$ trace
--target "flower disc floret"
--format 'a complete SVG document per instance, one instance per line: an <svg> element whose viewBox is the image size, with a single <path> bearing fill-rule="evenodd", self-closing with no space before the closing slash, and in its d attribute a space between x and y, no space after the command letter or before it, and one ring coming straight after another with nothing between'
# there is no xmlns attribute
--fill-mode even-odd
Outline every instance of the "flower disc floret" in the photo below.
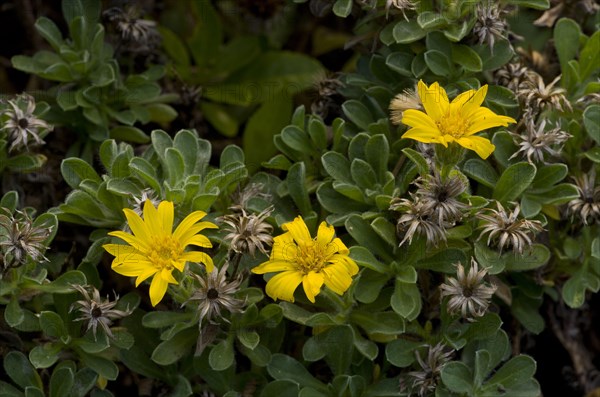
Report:
<svg viewBox="0 0 600 397"><path fill-rule="evenodd" d="M352 278L358 271L358 265L348 256L349 250L339 238L334 237L334 228L324 222L320 224L316 238L312 238L305 223L299 215L291 222L282 225L282 229L287 232L274 238L274 244L269 261L263 263L251 270L253 273L260 274L275 272L281 272L267 281L266 292L272 298L294 302L294 292L301 282L306 295L311 302L315 303L315 296L319 294L323 284L336 293L342 295L349 287L352 282Z"/></svg>
<svg viewBox="0 0 600 397"><path fill-rule="evenodd" d="M173 232L174 208L172 202L162 201L156 209L150 200L146 200L143 210L143 219L134 211L130 209L123 209L132 235L123 231L115 231L108 234L123 240L128 244L107 244L102 247L115 257L112 263L112 269L120 274L131 277L136 277L136 287L148 278L153 276L150 288L151 305L156 306L163 298L169 284L177 284L177 280L173 276L172 272L175 268L182 273L187 261L204 263L209 273L214 269L212 258L205 253L198 251L185 251L188 245L209 248L213 246L206 236L199 234L201 230L208 228L218 228L215 224L208 222L198 222L207 214L202 211L196 211L187 216Z"/></svg>

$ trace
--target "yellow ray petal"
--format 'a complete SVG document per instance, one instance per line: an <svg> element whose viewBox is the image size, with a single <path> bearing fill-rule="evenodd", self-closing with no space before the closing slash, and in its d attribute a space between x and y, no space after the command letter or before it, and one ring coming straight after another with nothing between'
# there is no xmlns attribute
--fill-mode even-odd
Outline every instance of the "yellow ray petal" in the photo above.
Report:
<svg viewBox="0 0 600 397"><path fill-rule="evenodd" d="M114 263L110 266L114 271L122 275L130 277L136 277L143 273L151 271L154 273L158 270L149 262L147 261L142 262L142 261L137 262L132 262Z"/></svg>
<svg viewBox="0 0 600 397"><path fill-rule="evenodd" d="M127 209L123 209L125 215L129 226L134 235L144 241L150 243L152 233L148 230L147 226L139 215L130 209L126 208Z"/></svg>
<svg viewBox="0 0 600 397"><path fill-rule="evenodd" d="M300 215L291 222L286 223L282 225L282 229L288 231L296 242L301 243L312 241L312 238L306 225L304 221Z"/></svg>
<svg viewBox="0 0 600 397"><path fill-rule="evenodd" d="M439 120L441 118L448 112L449 106L449 101L445 90L436 82L427 87L422 81L419 81L418 86L418 92L424 108L427 114L435 121Z"/></svg>
<svg viewBox="0 0 600 397"><path fill-rule="evenodd" d="M186 240L184 240L182 244L184 247L188 245L193 245L206 248L211 248L212 246L211 242L210 241L207 237L203 235L197 234Z"/></svg>
<svg viewBox="0 0 600 397"><path fill-rule="evenodd" d="M407 138L419 141L425 143L443 143L446 147L445 141L441 138L442 136L439 130L426 129L416 128L412 128L405 132L402 136L402 138Z"/></svg>
<svg viewBox="0 0 600 397"><path fill-rule="evenodd" d="M175 238L181 240L179 241L184 241L192 237L204 229L215 229L219 227L214 224L210 222L204 221L203 222L199 222L190 226L186 229L181 231Z"/></svg>
<svg viewBox="0 0 600 397"><path fill-rule="evenodd" d="M162 222L158 215L158 213L156 209L150 200L146 200L143 210L144 220L151 234L156 235L162 235L164 234L162 226Z"/></svg>
<svg viewBox="0 0 600 397"><path fill-rule="evenodd" d="M158 269L154 268L155 269L149 268L143 272L138 275L135 282L135 286L137 287L144 281L158 272Z"/></svg>
<svg viewBox="0 0 600 397"><path fill-rule="evenodd" d="M195 262L202 263L205 265L207 272L211 272L214 268L214 264L212 258L204 252L194 251L190 251L185 253L179 258L183 261Z"/></svg>
<svg viewBox="0 0 600 397"><path fill-rule="evenodd" d="M263 263L253 268L251 271L256 274L263 274L271 272L288 271L292 271L297 269L293 262L282 260L271 260Z"/></svg>
<svg viewBox="0 0 600 397"><path fill-rule="evenodd" d="M344 266L338 263L334 263L325 267L322 271L325 276L324 282L330 289L339 295L341 295L348 289L352 282L352 279Z"/></svg>
<svg viewBox="0 0 600 397"><path fill-rule="evenodd" d="M345 255L349 254L349 250L345 244L338 238L335 238L330 244L331 247L331 251L329 248L327 252L333 254L339 253L340 254Z"/></svg>
<svg viewBox="0 0 600 397"><path fill-rule="evenodd" d="M149 296L150 294L151 302L152 306L156 306L163 298L167 290L168 282L163 279L160 275L155 275L152 280L150 287Z"/></svg>
<svg viewBox="0 0 600 397"><path fill-rule="evenodd" d="M345 267L347 272L352 276L358 273L359 269L356 263L356 262L346 255L335 255L328 261L332 264L336 264L336 263Z"/></svg>
<svg viewBox="0 0 600 397"><path fill-rule="evenodd" d="M137 237L125 232L121 231L114 231L108 233L108 235L120 238L139 251L143 252L147 252L150 248L149 243Z"/></svg>
<svg viewBox="0 0 600 397"><path fill-rule="evenodd" d="M450 106L452 112L459 112L465 118L469 118L473 112L479 108L483 102L487 94L488 88L489 86L485 85L477 90L469 90L462 93L457 96L452 102Z"/></svg>
<svg viewBox="0 0 600 397"><path fill-rule="evenodd" d="M403 112L402 123L408 126L413 127L426 129L439 130L434 120L430 116L423 112L419 110L409 109Z"/></svg>
<svg viewBox="0 0 600 397"><path fill-rule="evenodd" d="M183 219L179 224L172 236L177 239L182 240L182 235L193 225L205 216L206 216L206 212L200 211L195 211L190 214ZM192 233L195 234L197 233Z"/></svg>
<svg viewBox="0 0 600 397"><path fill-rule="evenodd" d="M510 117L498 115L493 112L489 109L484 107L481 107L472 113L470 120L469 118L470 125L465 134L467 137L481 131L491 128L501 126L508 126L509 123L514 123L517 121Z"/></svg>
<svg viewBox="0 0 600 397"><path fill-rule="evenodd" d="M482 137L476 136L470 136L457 139L458 144L468 149L475 151L482 159L486 159L495 150L495 146L487 139Z"/></svg>
<svg viewBox="0 0 600 397"><path fill-rule="evenodd" d="M161 224L162 224L162 229L165 234L172 234L173 228L174 206L172 202L168 201L163 201L159 204L157 214Z"/></svg>
<svg viewBox="0 0 600 397"><path fill-rule="evenodd" d="M169 270L165 268L164 267L160 273L161 274L157 274L157 278L159 276L168 283L173 284L178 284L177 280L173 277L172 272L172 270Z"/></svg>
<svg viewBox="0 0 600 397"><path fill-rule="evenodd" d="M312 271L303 277L302 283L305 293L308 299L313 303L315 303L315 296L319 294L322 286L324 282L324 275L321 273L317 273Z"/></svg>
<svg viewBox="0 0 600 397"><path fill-rule="evenodd" d="M287 271L276 275L267 282L266 288L266 292L271 298L275 300L279 299L291 302L294 302L294 293L297 287L302 281L303 277L301 273L296 271Z"/></svg>
<svg viewBox="0 0 600 397"><path fill-rule="evenodd" d="M334 227L329 225L325 222L321 222L318 229L316 240L319 245L325 247L331 242L334 237L335 231Z"/></svg>
<svg viewBox="0 0 600 397"><path fill-rule="evenodd" d="M134 247L130 245L120 244L104 244L103 247L108 253L116 257L138 257L136 256L144 257L143 253L138 250Z"/></svg>
<svg viewBox="0 0 600 397"><path fill-rule="evenodd" d="M293 261L301 254L298 247L289 233L285 233L285 234L281 236L287 236L286 240L276 240L277 236L274 240L276 241L271 251L270 260L278 260Z"/></svg>

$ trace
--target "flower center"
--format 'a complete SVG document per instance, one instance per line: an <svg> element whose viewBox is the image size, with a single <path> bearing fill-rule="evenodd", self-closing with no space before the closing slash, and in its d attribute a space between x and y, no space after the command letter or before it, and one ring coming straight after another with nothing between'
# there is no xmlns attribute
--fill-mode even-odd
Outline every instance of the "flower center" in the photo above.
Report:
<svg viewBox="0 0 600 397"><path fill-rule="evenodd" d="M438 128L443 135L450 135L455 138L460 138L464 136L469 126L467 121L458 113L453 112L449 112L442 117L440 121L436 122Z"/></svg>
<svg viewBox="0 0 600 397"><path fill-rule="evenodd" d="M153 239L150 251L148 256L149 258L157 269L162 269L173 270L173 262L177 262L183 253L183 249L178 241L170 236L158 236Z"/></svg>
<svg viewBox="0 0 600 397"><path fill-rule="evenodd" d="M326 264L331 255L331 252L327 252L327 248L320 245L314 241L313 241L299 247L299 253L296 259L296 262L298 266L298 270L304 274L307 274L311 271L319 272Z"/></svg>
<svg viewBox="0 0 600 397"><path fill-rule="evenodd" d="M20 118L17 123L20 128L27 128L29 126L29 122L27 118Z"/></svg>
<svg viewBox="0 0 600 397"><path fill-rule="evenodd" d="M208 299L213 300L218 298L219 296L219 291L214 288L210 288L207 292L206 296L207 296Z"/></svg>
<svg viewBox="0 0 600 397"><path fill-rule="evenodd" d="M98 318L102 316L102 311L99 307L95 307L91 310L91 314L92 318Z"/></svg>

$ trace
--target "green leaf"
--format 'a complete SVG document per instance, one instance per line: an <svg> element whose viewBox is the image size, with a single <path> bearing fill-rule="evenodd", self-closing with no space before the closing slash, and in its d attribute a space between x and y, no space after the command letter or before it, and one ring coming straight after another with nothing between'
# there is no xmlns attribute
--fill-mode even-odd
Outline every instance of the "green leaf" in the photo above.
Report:
<svg viewBox="0 0 600 397"><path fill-rule="evenodd" d="M411 365L415 360L415 350L423 345L423 343L418 341L414 341L407 339L397 339L387 343L385 351L386 359L393 365L401 368L405 368Z"/></svg>
<svg viewBox="0 0 600 397"><path fill-rule="evenodd" d="M587 41L579 56L580 72L580 76L583 82L584 81L589 78L592 73L597 70L600 64L600 51L597 49L600 48L600 31L596 31ZM588 88L591 83L588 83Z"/></svg>
<svg viewBox="0 0 600 397"><path fill-rule="evenodd" d="M349 315L352 322L363 329L370 334L397 335L403 333L405 329L405 322L399 314L390 311L373 313L369 311L355 310Z"/></svg>
<svg viewBox="0 0 600 397"><path fill-rule="evenodd" d="M541 244L533 244L524 251L522 255L515 255L510 253L506 253L506 270L511 271L522 271L534 269L543 266L549 261L551 254L549 249L545 246Z"/></svg>
<svg viewBox="0 0 600 397"><path fill-rule="evenodd" d="M135 127L129 126L124 126L123 125L112 128L109 133L111 139L119 140L128 142L139 143L146 143L150 141L150 138L140 129Z"/></svg>
<svg viewBox="0 0 600 397"><path fill-rule="evenodd" d="M427 175L429 172L429 166L426 161L422 154L410 148L405 148L401 150L417 167L420 175Z"/></svg>
<svg viewBox="0 0 600 397"><path fill-rule="evenodd" d="M386 61L386 65L391 69L395 71L401 75L405 77L413 77L411 66L414 56L414 55L406 53L400 52L393 52L387 56Z"/></svg>
<svg viewBox="0 0 600 397"><path fill-rule="evenodd" d="M536 168L531 164L526 162L522 162L509 166L500 177L494 189L493 195L494 199L504 203L512 201L516 199L527 189L534 179L536 172Z"/></svg>
<svg viewBox="0 0 600 397"><path fill-rule="evenodd" d="M303 365L292 357L284 354L275 353L272 357L270 362L267 367L267 370L270 375L277 380L288 380L298 384L301 386L306 386L320 391L327 392L327 386L312 376Z"/></svg>
<svg viewBox="0 0 600 397"><path fill-rule="evenodd" d="M452 60L456 63L464 67L467 71L478 72L482 70L483 63L479 55L470 47L466 45L458 44L460 45L454 44L452 47Z"/></svg>
<svg viewBox="0 0 600 397"><path fill-rule="evenodd" d="M39 388L43 388L42 380L38 374L31 365L25 355L18 351L12 350L5 355L3 364L5 372L13 381L15 383L23 389L29 386L34 386Z"/></svg>
<svg viewBox="0 0 600 397"><path fill-rule="evenodd" d="M386 242L381 239L373 230L369 223L367 223L360 215L350 215L345 222L346 229L349 233L359 244L385 260L391 260L391 256L389 252L389 248Z"/></svg>
<svg viewBox="0 0 600 397"><path fill-rule="evenodd" d="M375 121L371 113L367 107L359 101L354 99L352 99L343 103L342 108L343 111L346 116L351 121L360 128L365 131L368 130L368 126Z"/></svg>
<svg viewBox="0 0 600 397"><path fill-rule="evenodd" d="M396 42L396 43L405 44L414 42L424 37L427 32L419 26L417 20L413 19L408 21L406 20L402 20L395 25L393 29L393 36Z"/></svg>
<svg viewBox="0 0 600 397"><path fill-rule="evenodd" d="M191 2L195 15L194 31L188 41L188 46L190 49L196 64L204 67L210 64L219 52L219 48L223 40L223 36L222 27L219 16L217 12L211 3L204 0L195 0Z"/></svg>
<svg viewBox="0 0 600 397"><path fill-rule="evenodd" d="M375 172L369 163L359 158L354 158L351 163L351 174L353 179L360 188L365 189L374 189L377 179Z"/></svg>
<svg viewBox="0 0 600 397"><path fill-rule="evenodd" d="M162 46L169 57L174 61L176 65L183 67L189 67L190 63L190 57L187 49L184 43L180 40L178 36L169 29L163 26L158 26L158 30L161 35L162 41L161 40Z"/></svg>
<svg viewBox="0 0 600 397"><path fill-rule="evenodd" d="M377 134L370 137L365 147L365 153L366 159L374 171L377 176L377 180L381 182L385 181L385 175L388 170L388 161L390 149L387 138L382 134Z"/></svg>
<svg viewBox="0 0 600 397"><path fill-rule="evenodd" d="M72 369L67 367L62 367L54 370L50 379L49 394L50 397L64 397L69 395L72 387L74 383L74 374Z"/></svg>
<svg viewBox="0 0 600 397"><path fill-rule="evenodd" d="M452 71L452 66L450 63L450 61L446 55L440 51L434 50L429 50L424 53L425 61L430 70L435 74L439 76L448 76Z"/></svg>
<svg viewBox="0 0 600 397"><path fill-rule="evenodd" d="M203 101L200 106L202 113L208 122L212 125L223 135L230 138L236 136L240 125L232 113L228 108L222 105L215 103Z"/></svg>
<svg viewBox="0 0 600 397"><path fill-rule="evenodd" d="M600 144L600 105L589 105L585 110L583 114L583 119L584 125L589 136L598 144Z"/></svg>
<svg viewBox="0 0 600 397"><path fill-rule="evenodd" d="M261 392L260 397L270 397L274 396L283 397L298 397L299 389L298 383L292 381L286 380L276 380L265 385Z"/></svg>
<svg viewBox="0 0 600 397"><path fill-rule="evenodd" d="M74 377L74 381L73 385L71 389L70 397L83 397L87 395L92 388L96 382L98 375L92 370L88 368L83 368L76 373Z"/></svg>
<svg viewBox="0 0 600 397"><path fill-rule="evenodd" d="M222 371L228 368L233 364L235 360L233 346L231 339L225 339L220 342L215 346L211 350L209 356L209 363L212 369L218 371Z"/></svg>
<svg viewBox="0 0 600 397"><path fill-rule="evenodd" d="M61 351L61 344L57 343L53 343L49 342L42 345L37 345L30 351L29 355L29 359L35 368L49 368L57 362L59 358L59 354Z"/></svg>
<svg viewBox="0 0 600 397"><path fill-rule="evenodd" d="M5 193L2 197L0 201L0 207L3 207L9 210L11 213L15 211L17 207L19 200L19 196L17 192L13 190Z"/></svg>
<svg viewBox="0 0 600 397"><path fill-rule="evenodd" d="M38 33L47 40L54 50L59 51L60 47L64 42L60 31L54 22L47 18L42 16L37 19L34 26Z"/></svg>
<svg viewBox="0 0 600 397"><path fill-rule="evenodd" d="M15 327L22 323L25 318L24 310L20 307L17 296L13 295L6 308L4 312L4 318L7 324L11 327Z"/></svg>
<svg viewBox="0 0 600 397"><path fill-rule="evenodd" d="M535 178L532 183L532 189L546 190L553 185L563 180L567 176L568 172L568 166L565 164L558 163L556 164L548 164L538 170L536 174Z"/></svg>
<svg viewBox="0 0 600 397"><path fill-rule="evenodd" d="M421 300L422 300L420 292L417 286L413 283L402 282L400 278L396 278L395 288L390 301L391 306L394 311L404 318L410 321L414 320L420 313L422 304ZM415 276L416 278L416 271Z"/></svg>
<svg viewBox="0 0 600 397"><path fill-rule="evenodd" d="M326 153L321 157L321 161L326 172L332 177L337 180L348 183L353 183L350 172L350 164L347 158L338 152L331 151Z"/></svg>
<svg viewBox="0 0 600 397"><path fill-rule="evenodd" d="M520 355L515 357L514 357L503 365L487 382L490 385L501 385L507 389L523 384L530 380L536 371L536 362L531 357L524 355Z"/></svg>
<svg viewBox="0 0 600 397"><path fill-rule="evenodd" d="M175 363L191 350L198 337L198 331L196 327L190 327L192 328L187 328L178 333L170 339L162 342L156 347L152 353L151 360L160 365L169 365Z"/></svg>
<svg viewBox="0 0 600 397"><path fill-rule="evenodd" d="M108 359L101 357L97 355L89 354L84 352L80 352L79 356L85 365L93 370L98 374L103 377L109 380L116 380L118 376L119 370L116 364L112 361Z"/></svg>
<svg viewBox="0 0 600 397"><path fill-rule="evenodd" d="M333 6L333 12L336 16L340 17L345 18L351 13L353 4L353 0L336 0L336 1Z"/></svg>
<svg viewBox="0 0 600 397"><path fill-rule="evenodd" d="M511 0L511 3L518 6L523 6L535 9L542 10L546 10L550 7L550 3L549 0Z"/></svg>
<svg viewBox="0 0 600 397"><path fill-rule="evenodd" d="M473 387L473 375L470 369L463 362L452 361L443 366L441 373L441 378L445 386L451 391L457 393L469 393Z"/></svg>
<svg viewBox="0 0 600 397"><path fill-rule="evenodd" d="M45 335L55 338L63 338L68 337L68 333L62 319L59 315L54 312L50 311L42 311L40 314L40 325L43 330Z"/></svg>
<svg viewBox="0 0 600 397"><path fill-rule="evenodd" d="M579 38L581 34L580 28L578 23L571 19L561 17L555 25L553 35L554 43L561 66L563 70L566 68L566 64L571 60L575 58L579 49Z"/></svg>
<svg viewBox="0 0 600 397"><path fill-rule="evenodd" d="M306 187L306 168L303 162L299 162L292 165L290 168L286 179L289 193L292 198L304 216L308 216L312 210L309 196Z"/></svg>

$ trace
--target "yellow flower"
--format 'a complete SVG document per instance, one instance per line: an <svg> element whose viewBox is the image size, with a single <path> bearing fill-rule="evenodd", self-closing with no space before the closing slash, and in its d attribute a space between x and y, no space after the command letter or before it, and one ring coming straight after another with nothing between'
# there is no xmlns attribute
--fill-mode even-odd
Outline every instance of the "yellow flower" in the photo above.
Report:
<svg viewBox="0 0 600 397"><path fill-rule="evenodd" d="M200 262L205 264L207 272L211 273L214 267L212 259L205 253L197 251L184 252L187 245L209 248L213 246L207 237L197 233L206 228L218 228L215 224L208 222L199 222L207 213L200 211L196 211L187 216L173 232L174 207L172 202L164 201L160 203L157 210L150 200L146 200L143 210L143 219L132 210L127 208L123 210L133 235L122 231L116 231L108 233L125 241L129 245L117 244L106 244L102 247L115 257L112 263L112 269L119 274L131 277L136 277L136 287L149 277L154 276L150 286L150 296L152 305L156 306L163 298L169 284L178 284L172 273L173 269L183 271L187 261Z"/></svg>
<svg viewBox="0 0 600 397"><path fill-rule="evenodd" d="M274 243L269 261L263 263L252 270L253 273L261 274L273 272L283 272L276 275L269 280L266 287L266 292L271 298L294 302L294 293L299 284L303 283L303 288L309 300L314 303L316 297L324 284L337 294L342 295L349 287L352 282L352 276L358 272L358 268L355 262L348 256L349 250L339 238L334 238L334 228L324 222L320 224L316 239L312 238L305 223L299 215L292 221L282 225L282 229L288 232L274 238Z"/></svg>
<svg viewBox="0 0 600 397"><path fill-rule="evenodd" d="M489 109L481 105L487 93L488 86L486 85L477 90L470 90L458 95L450 104L445 90L437 82L428 87L420 80L418 86L418 93L426 112L414 109L408 109L403 112L402 123L412 127L402 137L416 140L425 143L438 143L447 147L448 143L455 142L468 149L473 150L481 157L485 159L494 151L495 147L488 139L473 135L486 129L499 126L506 126L510 123L516 122L513 118L496 114Z"/></svg>

